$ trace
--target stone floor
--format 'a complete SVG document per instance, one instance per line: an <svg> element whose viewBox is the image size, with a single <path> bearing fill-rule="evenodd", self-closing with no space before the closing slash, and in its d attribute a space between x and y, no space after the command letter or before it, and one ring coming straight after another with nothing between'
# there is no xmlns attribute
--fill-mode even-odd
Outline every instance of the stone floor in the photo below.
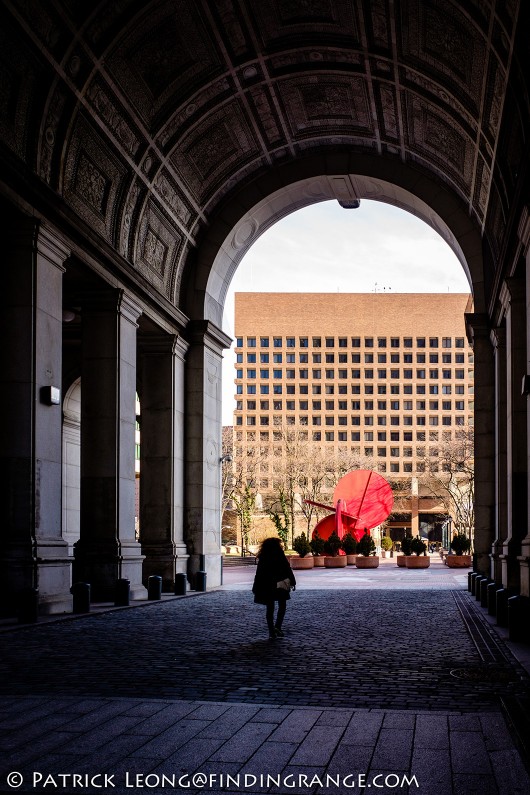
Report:
<svg viewBox="0 0 530 795"><path fill-rule="evenodd" d="M297 572L298 586L288 605L284 639L268 641L262 606L254 606L250 592L253 568L226 570L222 589L115 610L100 609L89 615L44 621L32 626L4 625L0 638L1 749L0 792L126 793L266 792L339 795L367 791L454 795L529 795L530 781L519 753L507 705L530 696L530 684L524 652L506 643L464 588L468 577L434 562L428 571L411 572L387 562L374 573L349 569Z"/></svg>

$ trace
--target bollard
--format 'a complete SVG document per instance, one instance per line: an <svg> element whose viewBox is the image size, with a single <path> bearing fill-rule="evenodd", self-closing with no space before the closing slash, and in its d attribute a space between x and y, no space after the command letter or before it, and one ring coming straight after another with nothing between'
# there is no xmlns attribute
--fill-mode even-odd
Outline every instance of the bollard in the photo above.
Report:
<svg viewBox="0 0 530 795"><path fill-rule="evenodd" d="M504 627L508 627L508 599L514 595L509 589L501 588L497 591L496 606L496 622L498 626Z"/></svg>
<svg viewBox="0 0 530 795"><path fill-rule="evenodd" d="M475 572L470 571L469 573L468 571L468 584L467 588L470 593L472 590L472 578L475 573Z"/></svg>
<svg viewBox="0 0 530 795"><path fill-rule="evenodd" d="M207 575L206 571L200 570L196 572L195 579L195 591L206 591L206 583Z"/></svg>
<svg viewBox="0 0 530 795"><path fill-rule="evenodd" d="M33 623L37 622L38 616L38 612L39 592L38 588L32 587L24 588L20 593L20 597L18 615L18 623Z"/></svg>
<svg viewBox="0 0 530 795"><path fill-rule="evenodd" d="M490 578L486 577L481 581L480 590L480 601L481 607L487 608L487 589L491 582Z"/></svg>
<svg viewBox="0 0 530 795"><path fill-rule="evenodd" d="M178 596L185 595L187 590L187 585L186 574L182 573L176 573L175 575L174 594Z"/></svg>
<svg viewBox="0 0 530 795"><path fill-rule="evenodd" d="M148 600L160 600L162 592L162 577L158 575L151 575L148 579Z"/></svg>
<svg viewBox="0 0 530 795"><path fill-rule="evenodd" d="M125 578L121 578L116 580L115 587L115 606L128 606L130 601L130 581Z"/></svg>
<svg viewBox="0 0 530 795"><path fill-rule="evenodd" d="M476 582L478 578L482 576L477 572L472 572L471 575L471 594L475 596L476 588Z"/></svg>
<svg viewBox="0 0 530 795"><path fill-rule="evenodd" d="M481 596L481 587L483 580L487 580L487 578L482 575L478 575L480 576L476 578L475 583L475 599L480 602Z"/></svg>
<svg viewBox="0 0 530 795"><path fill-rule="evenodd" d="M90 612L90 595L91 587L89 583L83 582L78 582L71 585L70 592L73 596L73 613L77 614Z"/></svg>
<svg viewBox="0 0 530 795"><path fill-rule="evenodd" d="M497 592L501 586L494 582L491 582L487 587L487 604L488 614L492 616L496 616L496 606Z"/></svg>
<svg viewBox="0 0 530 795"><path fill-rule="evenodd" d="M510 641L528 643L530 639L529 623L530 607L530 598L516 595L508 598L508 619L509 637Z"/></svg>

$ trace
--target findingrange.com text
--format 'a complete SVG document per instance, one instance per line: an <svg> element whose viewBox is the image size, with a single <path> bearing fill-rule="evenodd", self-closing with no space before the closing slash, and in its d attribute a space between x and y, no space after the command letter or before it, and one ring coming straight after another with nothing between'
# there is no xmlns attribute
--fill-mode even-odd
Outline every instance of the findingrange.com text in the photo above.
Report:
<svg viewBox="0 0 530 795"><path fill-rule="evenodd" d="M164 788L169 789L227 789L250 790L254 788L310 790L315 786L326 789L342 788L354 790L366 787L377 789L399 789L405 787L419 787L416 776L400 773L365 774L361 773L336 775L292 774L285 775L255 774L248 773L231 775L222 773L204 773L186 774L126 773L119 776L112 774L41 773L36 771L29 775L23 776L20 772L13 771L6 776L6 783L13 790L19 789L23 784L37 790L45 789L56 790L86 789L90 788L108 790L117 786L139 790Z"/></svg>

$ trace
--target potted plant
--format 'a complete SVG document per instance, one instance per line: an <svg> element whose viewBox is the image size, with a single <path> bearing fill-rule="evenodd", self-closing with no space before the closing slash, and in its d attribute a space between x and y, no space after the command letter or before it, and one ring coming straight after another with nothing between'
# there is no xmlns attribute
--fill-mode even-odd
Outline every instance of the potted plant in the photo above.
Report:
<svg viewBox="0 0 530 795"><path fill-rule="evenodd" d="M357 548L357 541L351 533L346 533L343 537L341 541L341 548L344 552L346 556L347 560L347 565L355 565L355 555Z"/></svg>
<svg viewBox="0 0 530 795"><path fill-rule="evenodd" d="M310 542L311 551L313 556L313 562L315 567L324 567L324 550L325 542L319 534L317 529L313 532L313 536Z"/></svg>
<svg viewBox="0 0 530 795"><path fill-rule="evenodd" d="M428 568L430 565L430 557L426 554L427 550L427 545L419 536L415 536L411 539L410 548L412 554L406 556L406 560L405 562L406 568Z"/></svg>
<svg viewBox="0 0 530 795"><path fill-rule="evenodd" d="M379 557L375 555L376 549L375 544L369 532L366 529L364 534L357 544L357 550L358 554L355 560L355 564L357 568L377 568L379 565Z"/></svg>
<svg viewBox="0 0 530 795"><path fill-rule="evenodd" d="M451 541L450 546L454 553L446 556L444 561L448 567L471 567L471 555L468 554L471 548L471 540L463 533L456 533Z"/></svg>
<svg viewBox="0 0 530 795"><path fill-rule="evenodd" d="M401 550L402 554L396 557L396 562L398 567L406 567L406 557L412 555L411 544L412 540L412 536L405 535L401 542Z"/></svg>
<svg viewBox="0 0 530 795"><path fill-rule="evenodd" d="M346 555L340 555L339 552L341 544L341 541L337 533L334 531L325 542L324 549L326 556L324 560L324 564L326 568L345 567L347 564L347 560Z"/></svg>
<svg viewBox="0 0 530 795"><path fill-rule="evenodd" d="M393 547L393 542L390 536L384 536L381 538L382 556L385 558L390 557L390 553Z"/></svg>
<svg viewBox="0 0 530 795"><path fill-rule="evenodd" d="M294 556L288 558L292 569L311 569L314 565L314 560L311 554L311 547L308 539L305 533L303 532L293 540L293 550L298 553L298 557Z"/></svg>

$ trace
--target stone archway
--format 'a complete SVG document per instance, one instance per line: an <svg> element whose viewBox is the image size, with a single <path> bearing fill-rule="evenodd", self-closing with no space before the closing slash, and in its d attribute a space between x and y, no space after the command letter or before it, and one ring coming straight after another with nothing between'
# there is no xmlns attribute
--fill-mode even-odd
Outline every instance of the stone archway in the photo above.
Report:
<svg viewBox="0 0 530 795"><path fill-rule="evenodd" d="M80 460L81 446L81 379L77 378L72 384L66 393L63 402L62 450L62 537L67 541L69 555L73 557L73 548L80 536L80 494L81 472Z"/></svg>

